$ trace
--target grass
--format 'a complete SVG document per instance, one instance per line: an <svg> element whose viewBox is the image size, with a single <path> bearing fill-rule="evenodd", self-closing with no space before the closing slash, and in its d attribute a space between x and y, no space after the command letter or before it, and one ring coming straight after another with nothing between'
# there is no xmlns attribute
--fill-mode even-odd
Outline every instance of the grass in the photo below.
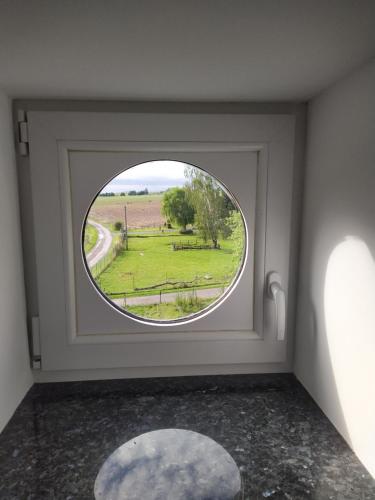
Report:
<svg viewBox="0 0 375 500"><path fill-rule="evenodd" d="M191 301L188 299L183 299L182 303L178 300L174 303L166 303L143 306L127 306L125 309L135 315L143 318L159 320L171 320L181 318L202 310L215 300L217 298L205 299L196 298Z"/></svg>
<svg viewBox="0 0 375 500"><path fill-rule="evenodd" d="M121 237L120 233L116 232L117 233L112 233L112 241L109 250L100 261L96 263L93 267L90 267L90 271L94 279L99 283L98 275L102 273L104 269L111 265L112 261L116 258L116 248L121 242Z"/></svg>
<svg viewBox="0 0 375 500"><path fill-rule="evenodd" d="M123 220L125 203L127 207L129 234L127 251L124 247L112 261L110 252L104 262L100 262L92 272L99 287L105 294L113 298L159 295L159 290L164 294L177 292L177 297L174 302L165 302L149 305L126 305L125 309L137 316L157 320L171 320L189 316L205 308L218 298L198 298L196 293L178 293L194 289L209 289L216 288L219 296L232 281L238 269L240 258L236 252L238 241L220 239L220 250L208 249L189 249L174 251L173 244L205 244L197 235L181 235L178 231L162 230L164 219L160 212L162 194L137 196L98 197L93 205L91 217L109 228L114 238L113 244L121 235L115 233L113 225L116 221Z"/></svg>
<svg viewBox="0 0 375 500"><path fill-rule="evenodd" d="M189 313L195 312L204 308L207 302L207 300L198 297L196 293L194 292L187 294L178 294L175 301L176 308L182 312L186 314L191 314ZM214 299L208 301L208 303L213 301Z"/></svg>
<svg viewBox="0 0 375 500"><path fill-rule="evenodd" d="M144 288L167 281L176 281L187 282L195 280L194 286L204 285L208 288L214 283L227 284L232 280L237 269L238 262L234 259L233 248L233 242L229 240L220 241L221 250L194 250L172 251L172 242L195 242L197 237L190 235L181 235L177 232L137 237L129 237L129 251L123 250L103 273L98 277L97 282L100 288L107 293L126 292L132 292L137 288ZM168 288L165 284L160 288ZM154 293L159 293L156 288Z"/></svg>
<svg viewBox="0 0 375 500"><path fill-rule="evenodd" d="M84 243L84 249L86 254L90 252L93 249L97 242L98 236L98 232L96 228L92 225L90 224L86 224L85 228Z"/></svg>
<svg viewBox="0 0 375 500"><path fill-rule="evenodd" d="M226 285L221 282L212 282L211 279L208 285L206 282L196 285L187 287L182 285L180 286L170 286L170 288L165 288L161 287L153 289L139 291L126 291L126 297L140 297L156 295L159 296L159 290L162 290L162 294L163 296L170 293L185 292L190 290L197 291L203 289L205 290L215 288L220 288L223 294ZM113 292L105 291L109 297L114 299L124 297L124 291L119 292ZM98 282L100 280L95 280Z"/></svg>
<svg viewBox="0 0 375 500"><path fill-rule="evenodd" d="M129 233L137 233L148 232L159 233L160 231L159 227L151 226L139 228L133 228L129 229ZM173 231L169 229L164 229L165 232ZM174 231L175 233L175 230Z"/></svg>

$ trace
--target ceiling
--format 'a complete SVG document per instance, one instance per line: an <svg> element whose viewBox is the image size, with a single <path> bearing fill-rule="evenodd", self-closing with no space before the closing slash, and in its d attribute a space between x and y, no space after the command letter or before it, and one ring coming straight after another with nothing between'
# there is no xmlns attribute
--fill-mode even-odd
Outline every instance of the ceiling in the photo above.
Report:
<svg viewBox="0 0 375 500"><path fill-rule="evenodd" d="M375 0L96 0L0 0L0 86L13 97L196 101L294 101L307 100L375 55Z"/></svg>

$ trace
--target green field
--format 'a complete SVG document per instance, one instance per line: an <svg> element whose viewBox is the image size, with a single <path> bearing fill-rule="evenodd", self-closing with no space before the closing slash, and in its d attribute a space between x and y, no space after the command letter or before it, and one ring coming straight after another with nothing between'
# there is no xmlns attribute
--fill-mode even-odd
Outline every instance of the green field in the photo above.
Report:
<svg viewBox="0 0 375 500"><path fill-rule="evenodd" d="M190 305L190 307L182 307L177 303L168 303L156 304L145 306L127 306L126 311L140 317L157 320L167 319L170 320L181 318L200 311L206 307L217 298L211 299L198 300L195 304Z"/></svg>
<svg viewBox="0 0 375 500"><path fill-rule="evenodd" d="M180 234L178 224L183 225L181 221L171 218L174 229L166 229L167 216L162 213L163 193L137 196L101 196L96 199L91 208L89 218L105 226L111 231L113 238L111 249L91 270L92 275L102 292L126 310L139 317L157 320L171 320L189 316L204 309L217 299L232 282L238 271L242 257L241 244L245 234L241 226L236 232L230 233L220 230L215 236L209 235L209 241L203 241L198 230L194 229L194 234ZM115 223L121 221L128 233L114 232ZM172 245L181 246L207 246L199 248L174 249ZM222 236L217 243L216 237L223 234L235 234L235 238L229 237L225 240ZM197 219L197 227L207 227L202 224L206 216L206 211L201 219ZM212 220L221 221L223 217L219 211ZM133 299L152 295L152 300ZM230 219L227 227L234 221ZM219 248L212 248L218 243ZM127 234L127 249L125 234Z"/></svg>
<svg viewBox="0 0 375 500"><path fill-rule="evenodd" d="M135 237L129 237L129 251L123 250L111 264L96 280L99 286L105 293L132 292L140 288L144 288L159 284L161 289L169 288L165 281L194 282L191 286L203 286L207 288L215 286L223 286L231 282L238 267L238 262L233 253L233 242L229 240L220 240L221 250L206 249L202 250L187 250L175 251L171 248L173 243L187 242L194 243L204 243L195 235L181 235L177 232ZM151 293L138 290L137 295ZM154 293L158 293L157 287Z"/></svg>
<svg viewBox="0 0 375 500"><path fill-rule="evenodd" d="M94 247L96 244L98 238L98 234L97 230L94 226L90 224L86 224L84 236L84 249L85 253L89 253Z"/></svg>

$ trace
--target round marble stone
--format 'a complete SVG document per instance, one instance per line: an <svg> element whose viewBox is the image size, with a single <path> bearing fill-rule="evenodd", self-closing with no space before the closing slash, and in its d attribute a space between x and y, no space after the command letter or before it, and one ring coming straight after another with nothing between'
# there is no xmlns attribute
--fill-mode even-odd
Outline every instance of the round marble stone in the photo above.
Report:
<svg viewBox="0 0 375 500"><path fill-rule="evenodd" d="M164 429L143 434L129 441L117 449L110 455L101 468L95 481L94 492L95 500L232 500L241 498L241 479L239 470L233 459L223 447L207 436L192 431L176 429Z"/></svg>

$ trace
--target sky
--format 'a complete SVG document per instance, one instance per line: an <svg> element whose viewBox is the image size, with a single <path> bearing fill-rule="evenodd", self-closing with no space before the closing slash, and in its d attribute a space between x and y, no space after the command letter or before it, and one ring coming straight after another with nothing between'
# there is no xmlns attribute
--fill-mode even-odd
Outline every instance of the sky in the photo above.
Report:
<svg viewBox="0 0 375 500"><path fill-rule="evenodd" d="M184 174L185 164L181 162L166 160L159 160L145 163L132 167L116 176L114 179L103 188L102 192L127 192L131 190L139 191L146 188L151 192L155 192L164 191L171 187L184 185L186 181Z"/></svg>

